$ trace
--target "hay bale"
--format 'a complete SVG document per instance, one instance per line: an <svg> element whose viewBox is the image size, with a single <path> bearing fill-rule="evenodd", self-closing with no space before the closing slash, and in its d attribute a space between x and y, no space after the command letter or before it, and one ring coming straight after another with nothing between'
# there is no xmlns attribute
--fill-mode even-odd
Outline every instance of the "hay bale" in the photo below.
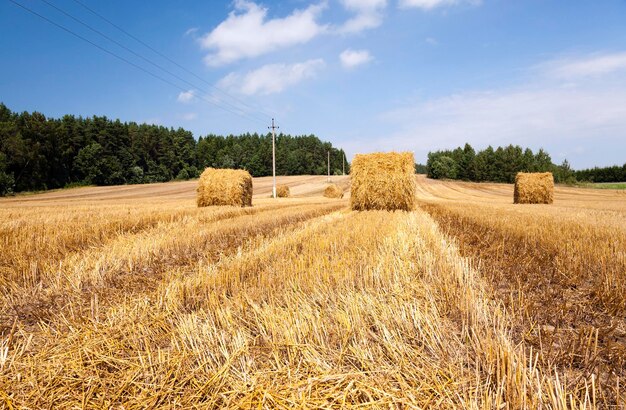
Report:
<svg viewBox="0 0 626 410"><path fill-rule="evenodd" d="M200 207L224 205L241 206L241 207L252 206L252 199L253 189L252 178L248 171L243 170L207 168L200 176L199 185L197 189L197 206Z"/></svg>
<svg viewBox="0 0 626 410"><path fill-rule="evenodd" d="M329 184L325 189L324 193L324 197L329 198L343 198L344 194L344 192L342 188L335 184Z"/></svg>
<svg viewBox="0 0 626 410"><path fill-rule="evenodd" d="M356 155L351 166L351 209L356 210L413 210L416 203L416 190L415 167L413 154L409 152L398 153L393 152L389 153L377 153Z"/></svg>
<svg viewBox="0 0 626 410"><path fill-rule="evenodd" d="M276 188L276 194L278 198L286 198L290 197L290 190L288 186L286 185L277 185Z"/></svg>
<svg viewBox="0 0 626 410"><path fill-rule="evenodd" d="M554 180L552 172L538 173L523 173L521 172L516 175L514 191L514 204L553 204L554 184Z"/></svg>

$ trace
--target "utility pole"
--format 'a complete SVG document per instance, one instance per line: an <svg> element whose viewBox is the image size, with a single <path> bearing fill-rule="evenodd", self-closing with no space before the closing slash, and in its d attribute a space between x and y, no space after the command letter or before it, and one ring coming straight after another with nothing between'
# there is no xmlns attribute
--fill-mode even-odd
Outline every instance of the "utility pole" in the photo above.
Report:
<svg viewBox="0 0 626 410"><path fill-rule="evenodd" d="M330 175L330 149L328 152L328 177L327 182L329 183L331 182Z"/></svg>
<svg viewBox="0 0 626 410"><path fill-rule="evenodd" d="M272 194L273 198L277 198L276 191L276 176L275 155L275 129L280 128L276 126L275 125L274 118L272 118L272 126L267 128L272 130L272 146L273 178L273 185Z"/></svg>
<svg viewBox="0 0 626 410"><path fill-rule="evenodd" d="M343 154L342 163L342 175L346 176L345 175L345 153Z"/></svg>

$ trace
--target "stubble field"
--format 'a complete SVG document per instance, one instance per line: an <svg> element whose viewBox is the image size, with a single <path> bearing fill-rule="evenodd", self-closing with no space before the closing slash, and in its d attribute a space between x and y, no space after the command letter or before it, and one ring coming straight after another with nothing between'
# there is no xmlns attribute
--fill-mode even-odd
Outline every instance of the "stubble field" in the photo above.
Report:
<svg viewBox="0 0 626 410"><path fill-rule="evenodd" d="M554 205L522 206L512 204L513 186L432 181L418 176L419 208L412 212L350 212L348 199L332 200L322 197L326 177L282 177L279 182L289 184L293 198L272 200L270 178L256 178L253 208L216 207L199 209L194 205L196 182L65 190L0 200L0 408L329 408L352 407L399 408L625 408L626 397L626 192L557 187ZM348 188L348 177L335 177L334 181Z"/></svg>

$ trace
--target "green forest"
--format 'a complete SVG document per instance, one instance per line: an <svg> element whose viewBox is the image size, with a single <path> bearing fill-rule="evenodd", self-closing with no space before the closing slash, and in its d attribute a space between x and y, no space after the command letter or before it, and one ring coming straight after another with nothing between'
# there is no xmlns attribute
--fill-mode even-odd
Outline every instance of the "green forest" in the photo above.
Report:
<svg viewBox="0 0 626 410"><path fill-rule="evenodd" d="M575 175L578 181L585 182L603 183L626 182L626 162L623 166L597 167L575 171Z"/></svg>
<svg viewBox="0 0 626 410"><path fill-rule="evenodd" d="M16 192L42 190L82 185L102 185L135 184L195 178L206 167L247 169L253 176L267 176L272 174L271 135L247 134L236 136L207 135L196 140L190 131L132 122L123 122L102 116L87 118L66 115L59 119L49 118L38 112L15 113L0 102L0 196ZM278 175L327 174L327 152L330 151L332 173L340 175L343 170L344 151L333 147L331 143L322 141L315 136L294 136L279 134L276 138L276 171ZM347 174L350 164L345 163Z"/></svg>
<svg viewBox="0 0 626 410"><path fill-rule="evenodd" d="M560 165L554 164L549 154L541 148L535 153L530 149L512 145L494 148L490 146L478 152L467 142L464 147L459 147L453 150L442 150L429 153L427 162L425 167L416 165L416 171L425 171L429 178L440 179L454 179L481 182L495 182L512 183L515 179L515 175L519 172L553 172L556 183L596 182L626 182L626 165L580 170L573 170L566 159Z"/></svg>

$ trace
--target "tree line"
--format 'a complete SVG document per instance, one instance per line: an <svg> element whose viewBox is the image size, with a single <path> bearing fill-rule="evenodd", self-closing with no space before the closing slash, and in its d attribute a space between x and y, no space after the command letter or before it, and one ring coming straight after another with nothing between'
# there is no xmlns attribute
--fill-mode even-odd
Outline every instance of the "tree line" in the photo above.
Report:
<svg viewBox="0 0 626 410"><path fill-rule="evenodd" d="M529 148L524 149L517 145L511 145L494 148L490 146L483 150L476 152L472 146L466 143L464 147L459 147L453 150L442 150L428 153L427 174L430 178L441 179L456 179L480 182L495 182L512 183L515 179L515 175L519 172L553 172L556 182L574 183L576 177L567 160L559 165L554 164L549 154L542 149L535 153Z"/></svg>
<svg viewBox="0 0 626 410"><path fill-rule="evenodd" d="M626 182L626 162L623 166L597 167L581 170L575 172L576 177L579 181L598 182Z"/></svg>
<svg viewBox="0 0 626 410"><path fill-rule="evenodd" d="M494 148L490 146L483 150L476 152L470 144L466 143L464 147L459 147L453 150L442 150L429 153L426 166L416 164L416 173L426 173L430 178L439 179L455 179L479 182L497 182L510 183L514 182L517 172L552 172L557 183L594 182L626 182L626 166L597 167L583 170L573 170L566 159L559 165L555 164L548 153L541 148L535 153L529 148L524 149L517 145L511 145Z"/></svg>
<svg viewBox="0 0 626 410"><path fill-rule="evenodd" d="M14 113L0 102L0 196L15 192L41 190L80 185L109 185L146 183L195 178L206 167L247 169L253 176L267 176L272 174L272 145L271 134L262 135L249 133L237 136L207 135L196 140L191 132L181 128L175 129L162 126L112 120L104 116L86 118L66 115L59 119L49 118L38 112ZM278 175L327 174L327 151L331 153L331 174L342 174L345 153L313 135L295 136L281 134L276 137L276 171ZM346 174L350 166L346 161Z"/></svg>

